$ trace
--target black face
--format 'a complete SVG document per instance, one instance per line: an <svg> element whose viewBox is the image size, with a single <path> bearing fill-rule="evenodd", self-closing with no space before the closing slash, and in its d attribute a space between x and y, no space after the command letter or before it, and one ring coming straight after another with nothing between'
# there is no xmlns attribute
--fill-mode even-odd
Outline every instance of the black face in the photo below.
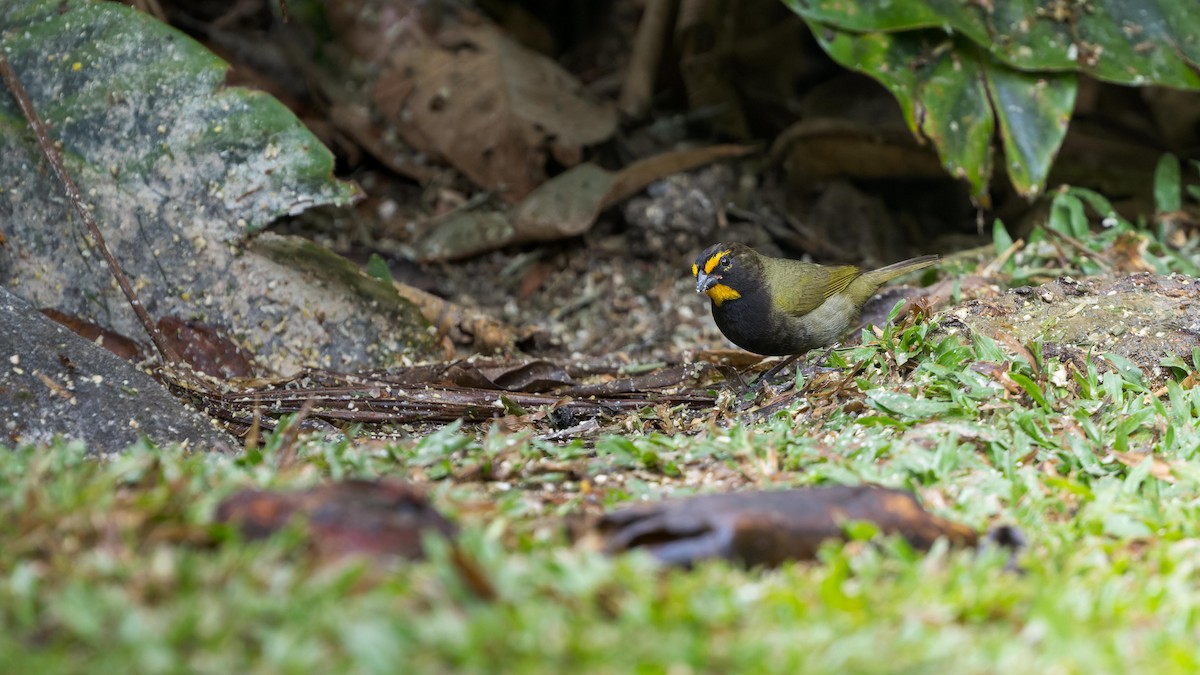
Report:
<svg viewBox="0 0 1200 675"><path fill-rule="evenodd" d="M707 294L718 306L726 301L739 298L743 290L739 290L740 282L748 271L748 254L753 253L743 244L722 242L708 247L697 257L693 265L693 273L697 281L696 290Z"/></svg>
<svg viewBox="0 0 1200 675"><path fill-rule="evenodd" d="M728 250L723 243L718 243L708 247L698 255L692 266L693 275L697 280L696 292L703 292L721 280L721 272L729 270L732 263L727 253L714 261L717 255L723 251ZM721 262L722 258L725 262L722 266Z"/></svg>

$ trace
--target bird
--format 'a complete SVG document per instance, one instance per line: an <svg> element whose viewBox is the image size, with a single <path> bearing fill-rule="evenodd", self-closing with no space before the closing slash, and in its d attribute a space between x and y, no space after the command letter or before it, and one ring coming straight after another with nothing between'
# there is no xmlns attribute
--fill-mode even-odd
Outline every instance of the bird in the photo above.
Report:
<svg viewBox="0 0 1200 675"><path fill-rule="evenodd" d="M835 344L857 319L863 306L884 283L901 275L934 265L940 258L936 255L925 255L867 271L852 265L829 266L763 255L744 244L724 242L706 247L691 266L698 293L704 293L710 298L713 317L720 331L737 346L760 355L789 357L760 378L757 383L766 382L795 359L811 350Z"/></svg>

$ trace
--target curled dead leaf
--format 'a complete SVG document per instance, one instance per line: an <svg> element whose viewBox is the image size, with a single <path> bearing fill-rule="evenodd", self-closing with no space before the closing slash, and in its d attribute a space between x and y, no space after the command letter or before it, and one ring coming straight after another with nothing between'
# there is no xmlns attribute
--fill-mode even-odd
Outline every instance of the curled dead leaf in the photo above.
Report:
<svg viewBox="0 0 1200 675"><path fill-rule="evenodd" d="M247 539L267 538L301 517L319 559L331 561L354 555L382 558L396 557L418 559L424 556L422 539L426 533L437 533L449 538L456 534L455 526L429 504L420 490L407 483L383 481L351 480L290 492L259 490L243 490L224 500L217 509L216 520L236 525Z"/></svg>
<svg viewBox="0 0 1200 675"><path fill-rule="evenodd" d="M507 352L511 350L516 340L515 334L509 327L487 315L406 284L393 282L398 294L416 306L424 317L436 330L457 345L471 345L475 353Z"/></svg>
<svg viewBox="0 0 1200 675"><path fill-rule="evenodd" d="M866 521L875 524L883 534L901 535L917 548L926 550L940 537L956 545L975 546L979 535L965 526L948 521L925 511L910 492L869 486L829 486L786 490L714 494L638 505L609 513L601 518L597 528L605 550L612 553L640 548L667 564L689 566L703 559L716 558L739 561L749 566L761 565L774 566L789 560L812 560L825 540L846 538L845 526L854 521Z"/></svg>

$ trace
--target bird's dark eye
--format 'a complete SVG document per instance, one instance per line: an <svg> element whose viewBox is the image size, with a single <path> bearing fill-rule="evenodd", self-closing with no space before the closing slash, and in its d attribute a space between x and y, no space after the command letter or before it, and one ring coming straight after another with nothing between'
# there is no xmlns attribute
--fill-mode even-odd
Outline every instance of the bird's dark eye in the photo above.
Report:
<svg viewBox="0 0 1200 675"><path fill-rule="evenodd" d="M723 270L727 270L731 269L732 265L731 261L727 258L723 258L721 262Z"/></svg>

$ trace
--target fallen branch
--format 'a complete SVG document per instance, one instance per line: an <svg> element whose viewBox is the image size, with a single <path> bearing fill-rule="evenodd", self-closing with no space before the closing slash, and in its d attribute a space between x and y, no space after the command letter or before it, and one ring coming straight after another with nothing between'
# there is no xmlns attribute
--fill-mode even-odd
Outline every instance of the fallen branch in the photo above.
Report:
<svg viewBox="0 0 1200 675"><path fill-rule="evenodd" d="M585 368L593 374L605 369L598 382L561 384L553 387L543 378L528 378L505 389L503 384L481 378L480 371L471 364L461 363L434 367L422 366L374 374L349 374L315 371L232 390L184 390L196 404L211 416L248 428L257 422L267 431L275 428L274 417L306 411L300 428L311 429L328 428L326 423L404 424L418 422L444 423L456 420L483 422L506 414L510 408L561 408L581 416L610 415L630 412L660 404L696 410L710 409L716 400L703 385L714 367L708 364L669 367L630 377L622 377L618 369ZM490 386L471 386L474 381Z"/></svg>

